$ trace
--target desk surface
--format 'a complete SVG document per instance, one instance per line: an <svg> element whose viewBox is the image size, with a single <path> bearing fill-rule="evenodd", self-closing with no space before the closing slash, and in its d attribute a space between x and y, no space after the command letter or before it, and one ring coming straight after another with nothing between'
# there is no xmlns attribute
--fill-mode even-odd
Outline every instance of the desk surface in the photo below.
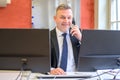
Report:
<svg viewBox="0 0 120 80"><path fill-rule="evenodd" d="M84 80L94 80L101 79L99 80L109 79L107 78L112 79L113 79L114 75L117 75L115 74L119 71L120 73L120 70L113 70L115 71L111 70L113 71L108 70L110 71L106 70L102 71L101 70L97 72L75 72L69 73L71 72L67 73L68 75L64 76L66 75L46 75L39 73L33 73L30 71L21 71L23 72L19 71L13 71L9 70L11 71L5 70L0 70L0 79L3 80L17 80L15 79L20 80L42 80L40 79L45 80L47 79L48 80L50 79L44 78L46 79L40 78L37 77L44 76L44 77L47 76L45 77L52 76L54 77L49 80L53 80L51 79L55 80L53 79L57 80L56 77L57 76L61 76L65 77L69 75L70 76L74 76L72 75L75 74L77 76L81 75L80 76L84 75L82 76L89 75L95 76L99 74L100 76L95 77L86 79ZM71 78L67 77L69 78L61 78L63 80L67 80L69 79L72 80L70 79L75 80L78 79L76 80L80 79L78 80L82 79L77 77L76 78ZM120 79L120 74L119 74L115 77L118 79ZM58 79L59 80L60 80L60 78Z"/></svg>
<svg viewBox="0 0 120 80"><path fill-rule="evenodd" d="M30 77L31 71L26 71L22 72L24 71L20 72L22 71L9 70L0 70L0 80L29 80L27 79L29 75ZM22 77L21 78L21 76L22 76Z"/></svg>

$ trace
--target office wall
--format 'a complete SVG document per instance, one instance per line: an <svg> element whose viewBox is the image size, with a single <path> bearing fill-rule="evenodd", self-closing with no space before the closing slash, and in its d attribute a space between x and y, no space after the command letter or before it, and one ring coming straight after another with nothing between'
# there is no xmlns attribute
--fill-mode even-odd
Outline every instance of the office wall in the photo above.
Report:
<svg viewBox="0 0 120 80"><path fill-rule="evenodd" d="M3 7L2 9L0 6L0 28L32 28L31 19L31 0L11 0L11 4L8 4L7 7ZM83 29L94 29L94 0L80 0L80 27Z"/></svg>
<svg viewBox="0 0 120 80"><path fill-rule="evenodd" d="M11 0L11 4L9 4L5 7L0 7L0 28L31 28L31 0Z"/></svg>
<svg viewBox="0 0 120 80"><path fill-rule="evenodd" d="M81 12L80 17L81 15L80 19L81 23L80 21L81 24L80 25L82 29L94 29L94 0L81 0L81 4L80 7L81 5L80 14Z"/></svg>

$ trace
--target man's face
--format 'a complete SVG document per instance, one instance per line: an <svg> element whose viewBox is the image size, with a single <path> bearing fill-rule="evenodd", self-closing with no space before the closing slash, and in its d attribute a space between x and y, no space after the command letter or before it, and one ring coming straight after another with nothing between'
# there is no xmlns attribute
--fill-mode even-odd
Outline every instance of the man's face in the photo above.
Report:
<svg viewBox="0 0 120 80"><path fill-rule="evenodd" d="M70 9L66 9L68 10L58 10L56 14L56 16L54 16L54 21L55 19L56 25L57 27L60 31L65 32L69 29L71 24L72 24L72 19L73 15L72 14L72 10Z"/></svg>

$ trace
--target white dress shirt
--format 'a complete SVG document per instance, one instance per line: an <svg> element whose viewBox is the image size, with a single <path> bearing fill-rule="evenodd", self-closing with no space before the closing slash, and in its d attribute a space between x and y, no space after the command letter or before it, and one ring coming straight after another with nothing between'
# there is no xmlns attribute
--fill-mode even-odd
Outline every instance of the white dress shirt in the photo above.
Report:
<svg viewBox="0 0 120 80"><path fill-rule="evenodd" d="M68 54L67 67L66 72L74 72L76 70L75 67L75 63L73 53L73 49L72 45L69 34L69 30L68 29L66 37L68 46ZM62 47L63 43L63 35L62 37L63 32L62 32L56 28L56 32L58 41L59 51L59 57L58 68L60 65L61 57L62 53L62 49L63 45Z"/></svg>

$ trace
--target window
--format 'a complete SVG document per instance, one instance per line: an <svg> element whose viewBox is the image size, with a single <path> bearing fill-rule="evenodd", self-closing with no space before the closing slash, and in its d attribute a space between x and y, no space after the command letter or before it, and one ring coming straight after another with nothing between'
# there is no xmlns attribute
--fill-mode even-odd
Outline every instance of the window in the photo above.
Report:
<svg viewBox="0 0 120 80"><path fill-rule="evenodd" d="M94 26L95 24L95 29L104 29L102 30L107 29L109 29L107 30L111 29L110 24L110 5L109 1L111 0L94 0L95 2L95 20L94 24L95 22Z"/></svg>
<svg viewBox="0 0 120 80"><path fill-rule="evenodd" d="M95 28L97 29L101 29L116 30L120 30L120 8L119 10L120 4L120 0L95 0Z"/></svg>
<svg viewBox="0 0 120 80"><path fill-rule="evenodd" d="M120 0L111 0L111 19L110 23L112 31L113 30L120 30L120 8L119 10L120 6Z"/></svg>

